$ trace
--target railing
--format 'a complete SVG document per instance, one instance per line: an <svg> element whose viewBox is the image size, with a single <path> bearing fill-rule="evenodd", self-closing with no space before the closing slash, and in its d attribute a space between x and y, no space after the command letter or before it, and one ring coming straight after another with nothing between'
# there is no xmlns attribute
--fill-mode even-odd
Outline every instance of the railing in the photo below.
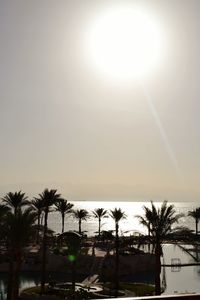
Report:
<svg viewBox="0 0 200 300"><path fill-rule="evenodd" d="M145 300L200 300L200 294L180 294L178 295L168 295L156 296L140 297L136 297L118 298L112 298L112 300ZM106 299L103 300L110 300L110 298Z"/></svg>

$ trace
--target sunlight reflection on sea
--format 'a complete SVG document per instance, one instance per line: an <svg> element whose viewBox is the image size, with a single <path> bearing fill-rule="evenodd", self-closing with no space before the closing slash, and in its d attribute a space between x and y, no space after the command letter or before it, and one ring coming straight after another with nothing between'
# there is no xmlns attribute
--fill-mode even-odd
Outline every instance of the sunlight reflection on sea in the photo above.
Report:
<svg viewBox="0 0 200 300"><path fill-rule="evenodd" d="M92 215L92 211L96 208L102 208L107 209L108 213L112 210L116 208L121 208L122 211L124 211L127 217L125 220L121 220L119 224L120 232L121 235L129 235L138 232L143 233L147 233L147 231L139 222L136 216L139 215L144 215L143 206L150 206L150 202L115 202L111 201L107 202L97 201L78 201L74 202L70 202L74 204L74 209L86 209L90 214L90 218L86 221L82 221L82 230L89 236L95 235L98 229L98 224L97 220ZM194 229L195 225L193 219L187 216L188 211L192 210L198 206L198 203L178 202L171 203L168 204L174 204L177 213L183 213L185 216L180 219L177 226L189 226L189 228ZM59 213L55 212L49 214L49 227L57 233L61 233L61 218ZM65 224L65 231L72 230L78 230L78 224L77 220L72 217L74 216L66 215ZM110 217L102 219L102 230L115 230L115 225L114 220ZM157 202L155 206L160 206L162 202Z"/></svg>

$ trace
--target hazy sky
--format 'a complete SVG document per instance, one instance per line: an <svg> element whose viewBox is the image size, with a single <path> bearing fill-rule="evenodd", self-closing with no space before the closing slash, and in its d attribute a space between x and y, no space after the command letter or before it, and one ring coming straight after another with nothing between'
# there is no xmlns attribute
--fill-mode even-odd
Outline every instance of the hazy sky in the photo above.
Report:
<svg viewBox="0 0 200 300"><path fill-rule="evenodd" d="M152 13L162 27L165 43L165 55L151 75L143 84L144 88L134 82L128 86L112 85L97 73L85 55L84 41L89 23L99 12L121 1L97 0L0 0L0 135L1 139L0 154L0 193L22 189L30 195L34 195L40 192L46 187L55 187L70 200L163 200L196 201L200 200L199 174L200 170L200 106L199 102L200 86L200 0L139 0L140 4ZM146 90L156 111L153 112L146 98ZM124 0L124 3L135 2Z"/></svg>

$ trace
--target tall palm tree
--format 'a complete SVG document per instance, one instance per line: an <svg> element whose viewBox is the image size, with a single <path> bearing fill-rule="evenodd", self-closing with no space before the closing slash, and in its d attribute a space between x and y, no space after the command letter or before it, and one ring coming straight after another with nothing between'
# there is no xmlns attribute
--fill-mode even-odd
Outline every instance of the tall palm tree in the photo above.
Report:
<svg viewBox="0 0 200 300"><path fill-rule="evenodd" d="M151 220L151 216L152 216L151 212L145 205L143 208L144 210L144 214L147 221L148 236L150 239L151 231L151 224L153 220Z"/></svg>
<svg viewBox="0 0 200 300"><path fill-rule="evenodd" d="M98 219L98 224L99 222L98 227L98 234L100 238L101 230L101 220L102 218L106 218L107 216L107 210L105 210L102 208L98 208L94 210L93 213L94 217Z"/></svg>
<svg viewBox="0 0 200 300"><path fill-rule="evenodd" d="M9 273L7 300L13 300L18 299L19 289L19 276L21 268L21 265L23 261L23 249L31 240L34 235L35 226L34 225L36 217L36 214L30 211L30 209L26 209L25 211L18 210L16 214L14 213L8 213L5 219L4 224L2 228L5 233L6 244L7 244L10 262Z"/></svg>
<svg viewBox="0 0 200 300"><path fill-rule="evenodd" d="M61 233L65 232L64 231L64 225L65 219L65 215L70 213L73 211L71 210L74 205L70 203L68 203L68 201L64 199L59 199L55 204L56 208L56 212L57 211L61 213L62 223L62 228Z"/></svg>
<svg viewBox="0 0 200 300"><path fill-rule="evenodd" d="M19 192L10 192L5 195L2 199L5 204L9 207L14 210L14 214L16 215L16 214L21 208L22 207L29 204L28 200L27 199L27 195L26 197L24 192L23 194L20 190Z"/></svg>
<svg viewBox="0 0 200 300"><path fill-rule="evenodd" d="M188 212L188 216L192 217L195 221L196 232L196 236L198 236L198 224L200 220L200 207L197 208L193 210Z"/></svg>
<svg viewBox="0 0 200 300"><path fill-rule="evenodd" d="M41 217L44 207L44 203L43 199L39 198L35 198L30 202L32 210L36 212L37 216L37 244L39 243L39 237L41 221Z"/></svg>
<svg viewBox="0 0 200 300"><path fill-rule="evenodd" d="M115 222L115 229L116 233L115 240L116 258L115 265L115 283L116 297L118 296L119 284L119 222L124 219L126 218L126 214L119 208L120 209L115 208L115 209L110 211L110 215L113 219Z"/></svg>
<svg viewBox="0 0 200 300"><path fill-rule="evenodd" d="M87 210L83 209L76 209L78 210L74 210L73 213L74 216L77 220L78 218L79 226L79 234L81 234L82 230L81 232L81 227L82 221L86 221L89 217L89 214Z"/></svg>
<svg viewBox="0 0 200 300"><path fill-rule="evenodd" d="M46 262L47 242L47 231L48 215L52 206L60 199L61 199L61 195L57 193L57 190L53 189L50 190L46 189L41 193L43 194L39 194L39 199L43 202L44 214L44 228L42 246L42 260L41 279L41 293L43 294L45 289L46 277Z"/></svg>
<svg viewBox="0 0 200 300"><path fill-rule="evenodd" d="M155 250L155 294L160 296L161 292L160 276L161 270L161 257L163 253L162 250L162 244L164 240L173 230L172 227L178 220L182 215L176 213L174 205L168 205L167 201L163 201L163 202L160 208L157 208L151 200L151 208L144 206L145 214L144 216L138 216L141 224L147 227L150 232L153 243L155 247L154 252Z"/></svg>
<svg viewBox="0 0 200 300"><path fill-rule="evenodd" d="M151 211L145 206L143 207L146 220L148 220L147 224L148 236L148 250L150 253L151 245L151 238L150 240L151 232L151 222L152 224L151 219ZM140 216L135 216L138 217Z"/></svg>

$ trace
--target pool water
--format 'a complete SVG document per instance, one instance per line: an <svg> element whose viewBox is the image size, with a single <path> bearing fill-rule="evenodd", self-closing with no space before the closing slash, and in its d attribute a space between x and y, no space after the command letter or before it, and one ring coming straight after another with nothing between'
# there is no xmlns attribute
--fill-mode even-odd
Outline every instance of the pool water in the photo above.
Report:
<svg viewBox="0 0 200 300"><path fill-rule="evenodd" d="M166 279L166 288L164 294L188 293L200 293L200 266L196 265L198 266L168 267L162 268L162 278ZM163 247L164 257L164 264L171 264L173 259L179 259L181 264L186 263L195 263L194 259L177 246L168 244Z"/></svg>

